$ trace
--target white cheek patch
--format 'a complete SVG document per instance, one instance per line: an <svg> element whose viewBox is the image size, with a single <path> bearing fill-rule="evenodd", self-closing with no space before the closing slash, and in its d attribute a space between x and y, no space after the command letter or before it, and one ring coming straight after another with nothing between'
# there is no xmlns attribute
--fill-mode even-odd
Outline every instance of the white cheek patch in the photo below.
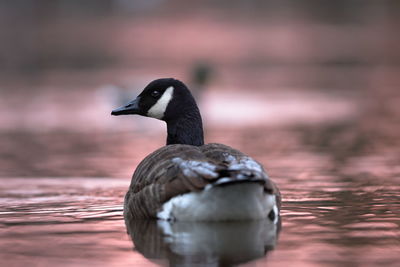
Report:
<svg viewBox="0 0 400 267"><path fill-rule="evenodd" d="M162 119L166 110L167 107L173 96L174 87L170 86L172 87L167 88L160 99L148 110L147 115L147 116L152 117L158 119Z"/></svg>

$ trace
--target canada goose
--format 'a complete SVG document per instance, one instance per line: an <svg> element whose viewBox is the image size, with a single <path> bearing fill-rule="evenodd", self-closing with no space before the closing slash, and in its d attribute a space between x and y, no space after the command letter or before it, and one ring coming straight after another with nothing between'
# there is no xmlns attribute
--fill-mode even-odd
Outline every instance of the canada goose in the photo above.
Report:
<svg viewBox="0 0 400 267"><path fill-rule="evenodd" d="M167 140L166 145L147 156L137 167L133 175L130 187L125 197L124 206L124 219L138 219L155 218L167 220L194 221L213 221L246 220L269 218L274 221L278 220L280 204L280 195L278 189L269 178L260 164L245 154L226 145L213 143L204 145L202 121L198 107L188 88L181 81L171 78L156 79L146 86L136 99L123 106L112 111L112 115L136 114L162 120L167 123Z"/></svg>

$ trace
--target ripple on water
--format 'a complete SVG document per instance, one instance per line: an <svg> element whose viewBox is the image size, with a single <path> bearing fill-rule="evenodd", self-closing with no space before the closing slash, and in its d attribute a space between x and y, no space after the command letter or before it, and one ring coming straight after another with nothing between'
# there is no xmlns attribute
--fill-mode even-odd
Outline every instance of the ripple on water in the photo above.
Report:
<svg viewBox="0 0 400 267"><path fill-rule="evenodd" d="M3 180L5 185L0 193L0 200L2 204L0 208L0 214L2 218L0 223L4 225L10 225L23 224L27 225L36 224L72 223L90 219L117 219L122 217L122 206L121 199L129 183L125 180L98 178L89 178L85 179L81 178L32 178L27 179L19 178L12 178ZM114 191L115 195L110 195L108 191ZM24 189L20 189L23 185Z"/></svg>
<svg viewBox="0 0 400 267"><path fill-rule="evenodd" d="M263 227L238 227L244 231L244 236L238 239L231 239L235 236L224 226L220 227L195 225L188 226L170 225L157 226L141 225L135 233L133 244L126 232L122 216L122 203L125 192L129 184L128 180L100 178L19 178L1 179L2 187L0 194L0 236L2 240L0 247L0 254L3 264L17 263L21 265L37 262L43 262L47 265L136 265L163 264L182 261L193 255L197 255L195 259L206 258L212 262L219 261L213 256L230 252L227 261L247 262L280 266L284 264L321 265L349 266L371 264L396 265L400 250L400 207L399 186L391 179L378 181L372 178L347 177L332 173L325 174L316 164L315 171L321 175L304 175L305 182L281 169L274 170L274 180L278 182L283 194L282 219L282 232L265 232ZM218 235L225 233L220 241L226 238L227 243L212 243L200 238L206 234L213 236L213 231L217 231ZM234 256L239 246L229 246L235 242L246 239L248 246L247 254ZM267 237L263 242L256 238L257 233L265 233ZM198 240L182 238L186 236L195 236ZM271 244L265 247L265 240L272 240ZM191 244L189 251L185 244ZM269 257L264 257L267 250ZM165 260L158 261L160 256ZM247 238L253 234L255 238ZM368 255L364 256L366 250Z"/></svg>

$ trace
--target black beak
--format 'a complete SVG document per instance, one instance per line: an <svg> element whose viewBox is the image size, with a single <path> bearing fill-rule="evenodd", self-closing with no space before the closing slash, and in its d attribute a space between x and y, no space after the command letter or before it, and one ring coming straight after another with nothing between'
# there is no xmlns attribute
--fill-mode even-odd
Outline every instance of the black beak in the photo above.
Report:
<svg viewBox="0 0 400 267"><path fill-rule="evenodd" d="M136 99L128 103L128 104L113 110L112 109L111 115L116 115L116 116L120 115L135 114L140 114L140 109L138 104L140 100L140 97L137 97Z"/></svg>

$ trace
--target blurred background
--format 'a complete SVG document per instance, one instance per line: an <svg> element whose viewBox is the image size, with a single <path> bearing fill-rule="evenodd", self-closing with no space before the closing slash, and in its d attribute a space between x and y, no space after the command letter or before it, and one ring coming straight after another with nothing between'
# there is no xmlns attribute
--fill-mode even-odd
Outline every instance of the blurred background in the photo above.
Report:
<svg viewBox="0 0 400 267"><path fill-rule="evenodd" d="M51 177L36 188L44 188L58 177L103 177L124 180L122 188L112 192L117 198L113 200L120 205L131 175L139 162L149 153L165 144L166 128L164 122L136 116L110 117L112 109L132 99L154 78L173 77L182 80L191 88L200 106L205 126L206 142L220 142L237 148L262 162L283 192L286 233L282 234L281 250L272 255L272 260L281 263L290 259L315 261L314 249L319 246L324 257L340 263L343 258L337 256L347 248L358 248L341 263L357 264L366 261L389 264L396 262L399 232L400 122L400 15L400 2L396 0L226 0L204 1L162 0L0 0L0 176L3 180L3 204L11 198L23 198L25 193L14 189L38 178ZM299 245L304 236L294 234L303 223L305 213L309 219L319 219L321 229L307 228L309 236L315 234L317 242L305 248L306 257L291 249L296 239ZM366 247L374 245L388 246L383 259L376 253L364 254ZM112 194L106 187L114 181L105 179L100 191L82 194ZM331 246L332 236L321 236L321 232L335 232L335 245ZM52 184L61 195L63 184ZM369 224L357 225L365 218L370 218Z"/></svg>
<svg viewBox="0 0 400 267"><path fill-rule="evenodd" d="M400 60L398 27L400 6L398 1L351 0L330 1L326 0L206 1L195 3L177 0L85 0L15 0L0 2L0 113L1 124L0 176L129 176L135 165L145 154L164 144L165 128L163 123L148 119L111 117L110 110L134 97L151 80L161 77L175 77L187 83L199 99L205 123L208 142L219 141L238 147L251 140L241 135L254 134L253 128L265 129L260 137L265 142L274 137L278 129L291 128L291 132L306 133L307 145L312 144L335 153L352 155L360 150L396 148L399 120L398 73ZM283 151L274 140L267 147L269 151ZM287 145L294 137L277 140ZM231 130L214 131L217 127ZM136 142L140 138L151 142Z"/></svg>

